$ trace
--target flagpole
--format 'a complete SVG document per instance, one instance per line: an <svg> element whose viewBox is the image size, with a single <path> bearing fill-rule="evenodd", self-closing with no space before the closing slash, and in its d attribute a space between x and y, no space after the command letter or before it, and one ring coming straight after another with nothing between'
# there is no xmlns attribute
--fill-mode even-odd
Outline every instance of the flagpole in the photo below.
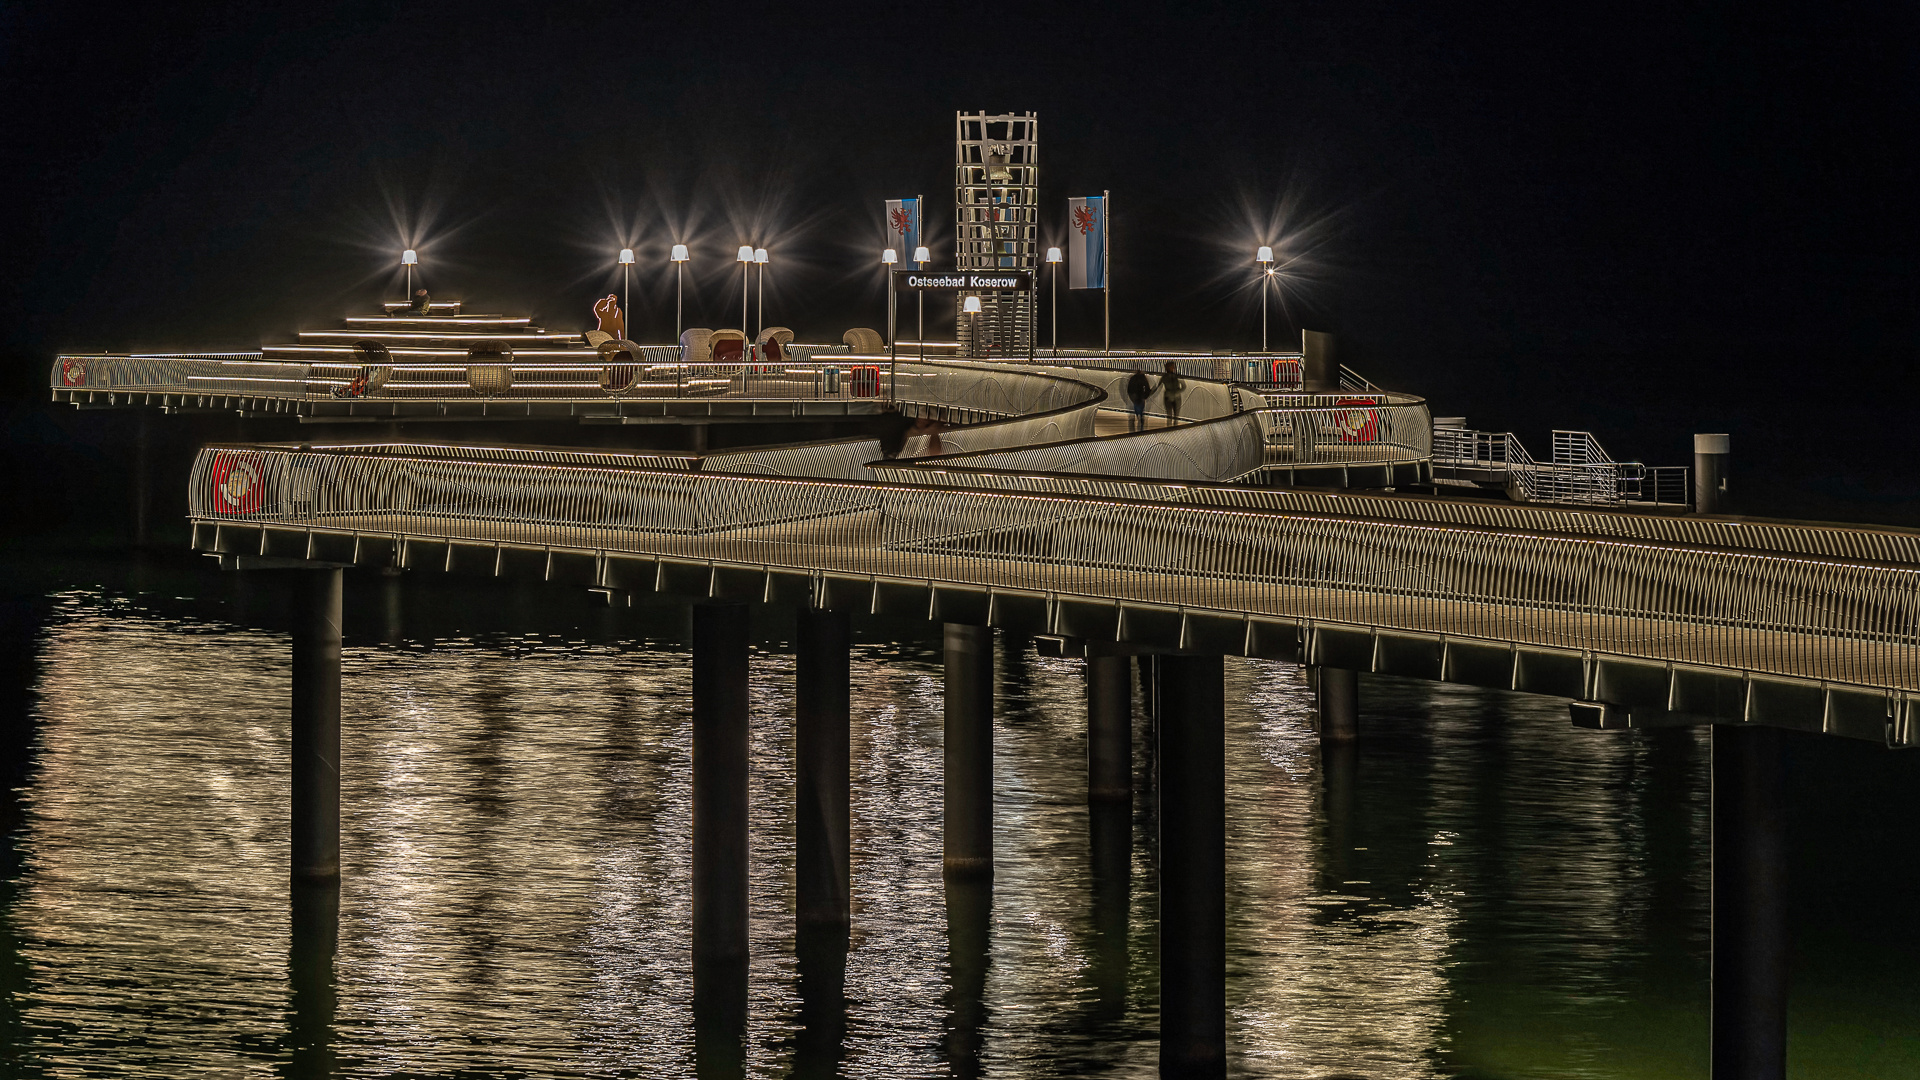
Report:
<svg viewBox="0 0 1920 1080"><path fill-rule="evenodd" d="M1110 218L1111 212L1110 191L1103 189L1103 214L1101 224L1103 231L1103 337L1105 353L1110 356L1111 352L1111 275Z"/></svg>

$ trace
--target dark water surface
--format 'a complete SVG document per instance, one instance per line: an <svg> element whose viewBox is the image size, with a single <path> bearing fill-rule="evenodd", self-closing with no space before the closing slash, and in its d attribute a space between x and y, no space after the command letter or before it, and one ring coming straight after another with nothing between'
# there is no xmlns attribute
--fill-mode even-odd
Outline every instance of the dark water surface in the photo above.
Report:
<svg viewBox="0 0 1920 1080"><path fill-rule="evenodd" d="M337 897L288 894L288 654L279 589L269 575L219 575L210 562L13 559L6 600L8 823L14 834L0 886L0 1066L22 1076L680 1076L694 1071L689 919L690 682L683 607L607 610L576 589L350 574L344 686L344 882ZM1708 756L1706 733L1601 734L1572 730L1561 701L1383 678L1363 680L1363 743L1325 759L1307 724L1308 690L1292 665L1228 659L1230 1037L1236 1075L1290 1077L1706 1077ZM940 874L942 693L935 626L861 620L853 665L854 927L842 1007L800 979L794 955L790 615L759 611L753 664L752 923L747 1074L755 1076L1153 1076L1157 1050L1154 831L1148 798L1118 816L1090 815L1084 798L1085 707L1080 665L1002 638L995 758L997 873L990 895L947 891ZM1915 930L1919 758L1811 737L1793 740L1796 975L1791 1053L1797 1077L1920 1077L1920 933ZM1140 719L1139 786L1152 776Z"/></svg>

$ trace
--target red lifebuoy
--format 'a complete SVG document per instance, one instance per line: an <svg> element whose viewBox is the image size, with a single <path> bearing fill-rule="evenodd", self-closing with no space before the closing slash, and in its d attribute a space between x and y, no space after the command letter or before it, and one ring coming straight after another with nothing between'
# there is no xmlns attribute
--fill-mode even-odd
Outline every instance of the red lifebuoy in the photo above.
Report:
<svg viewBox="0 0 1920 1080"><path fill-rule="evenodd" d="M1335 404L1335 408L1347 410L1335 414L1335 423L1341 442L1355 443L1378 441L1378 424L1377 401L1370 398L1349 398L1339 399Z"/></svg>
<svg viewBox="0 0 1920 1080"><path fill-rule="evenodd" d="M231 451L216 451L212 464L211 481L214 510L219 514L254 514L261 509L265 490L264 457L258 453Z"/></svg>
<svg viewBox="0 0 1920 1080"><path fill-rule="evenodd" d="M64 386L78 386L85 385L87 381L87 365L85 360L77 358L69 357L62 360L61 378Z"/></svg>

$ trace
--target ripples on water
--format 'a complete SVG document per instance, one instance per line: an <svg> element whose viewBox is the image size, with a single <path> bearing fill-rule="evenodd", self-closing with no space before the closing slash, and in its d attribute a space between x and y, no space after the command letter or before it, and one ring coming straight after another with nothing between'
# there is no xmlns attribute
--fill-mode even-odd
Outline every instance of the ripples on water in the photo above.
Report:
<svg viewBox="0 0 1920 1080"><path fill-rule="evenodd" d="M62 594L40 634L37 770L27 788L9 921L22 976L7 1005L30 1075L193 1074L672 1076L691 1072L689 668L675 630L635 613L622 631L514 636L511 612L468 634L374 644L350 637L344 663L343 870L333 987L288 966L325 945L289 941L286 806L288 644L284 635L138 607L94 589ZM1260 1076L1704 1076L1707 816L1705 736L1611 737L1571 731L1561 703L1383 678L1366 682L1366 738L1358 752L1321 757L1297 668L1228 659L1230 1021L1237 1073ZM934 643L860 644L853 662L854 928L846 970L846 1036L837 1056L803 1037L793 934L792 658L776 640L754 653L749 1075L1154 1075L1157 1050L1152 817L1091 818L1084 799L1084 704L1079 661L1046 659L1017 644L1001 656L996 757L997 872L985 940L968 930L964 897L951 915L940 871L942 679Z"/></svg>

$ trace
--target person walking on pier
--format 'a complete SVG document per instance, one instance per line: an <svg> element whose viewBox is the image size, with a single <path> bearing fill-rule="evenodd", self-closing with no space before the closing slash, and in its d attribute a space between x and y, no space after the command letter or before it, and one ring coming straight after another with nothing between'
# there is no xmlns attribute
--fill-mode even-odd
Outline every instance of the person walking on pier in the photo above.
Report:
<svg viewBox="0 0 1920 1080"><path fill-rule="evenodd" d="M1159 386L1167 416L1167 426L1172 427L1178 423L1181 403L1184 395L1185 386L1174 361L1168 361L1165 365L1165 373L1161 378Z"/></svg>
<svg viewBox="0 0 1920 1080"><path fill-rule="evenodd" d="M1131 403L1131 413L1129 431L1144 431L1146 427L1145 410L1146 402L1153 389L1152 381L1144 372L1136 370L1126 382L1126 392Z"/></svg>

